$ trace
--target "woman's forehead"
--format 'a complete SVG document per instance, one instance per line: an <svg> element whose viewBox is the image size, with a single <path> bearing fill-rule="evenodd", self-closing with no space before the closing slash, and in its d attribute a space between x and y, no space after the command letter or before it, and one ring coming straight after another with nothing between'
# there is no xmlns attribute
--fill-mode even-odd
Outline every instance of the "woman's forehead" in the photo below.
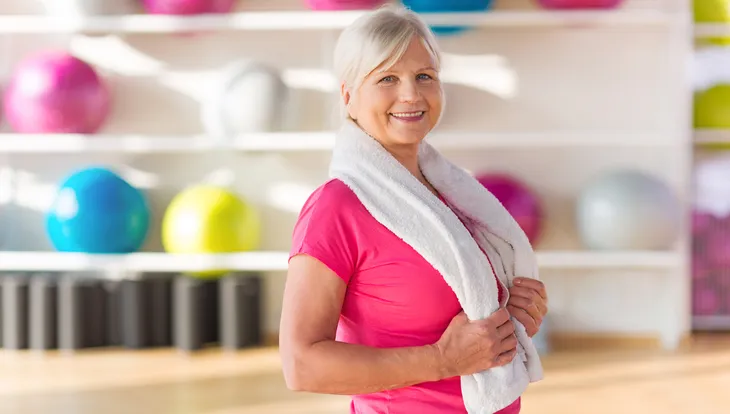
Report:
<svg viewBox="0 0 730 414"><path fill-rule="evenodd" d="M403 55L391 65L387 66L384 64L377 68L375 72L379 72L403 70L436 70L436 64L434 59L422 42L415 40L410 43L410 44Z"/></svg>

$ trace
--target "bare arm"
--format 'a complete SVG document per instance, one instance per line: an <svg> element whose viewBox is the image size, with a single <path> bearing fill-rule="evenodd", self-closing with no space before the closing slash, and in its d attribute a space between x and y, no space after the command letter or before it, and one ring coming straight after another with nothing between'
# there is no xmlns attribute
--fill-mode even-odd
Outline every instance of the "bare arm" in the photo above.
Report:
<svg viewBox="0 0 730 414"><path fill-rule="evenodd" d="M291 259L285 289L280 330L280 347L285 379L289 388L298 391L349 395L364 394L405 387L424 382L438 380L446 376L441 366L440 349L435 345L419 347L389 348L383 349L350 344L335 341L335 334L346 287L344 282L321 262L307 255L299 255Z"/></svg>

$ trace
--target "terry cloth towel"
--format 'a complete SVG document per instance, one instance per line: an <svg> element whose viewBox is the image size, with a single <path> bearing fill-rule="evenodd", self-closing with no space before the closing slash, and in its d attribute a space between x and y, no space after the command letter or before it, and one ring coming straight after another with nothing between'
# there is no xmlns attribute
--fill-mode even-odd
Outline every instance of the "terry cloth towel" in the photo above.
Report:
<svg viewBox="0 0 730 414"><path fill-rule="evenodd" d="M489 260L501 269L496 274L502 284L510 287L515 276L538 278L536 257L527 237L503 205L472 176L446 159L425 140L420 144L418 156L421 170L426 178L446 200L448 207L421 183L380 144L349 119L338 132L329 170L330 177L338 179L350 187L373 217L407 243L439 271L455 293L467 317L471 320L484 319L502 306L497 300L497 284ZM508 364L461 378L462 394L468 414L492 414L514 402L525 390L529 383L542 380L543 370L537 350L522 324L513 318L518 342L518 355ZM499 257L487 258L483 252L492 252Z"/></svg>

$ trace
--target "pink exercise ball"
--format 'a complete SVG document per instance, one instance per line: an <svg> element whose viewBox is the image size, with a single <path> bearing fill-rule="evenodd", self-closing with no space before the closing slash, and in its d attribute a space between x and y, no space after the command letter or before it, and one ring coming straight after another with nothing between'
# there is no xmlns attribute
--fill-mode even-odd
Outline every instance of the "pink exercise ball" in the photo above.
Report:
<svg viewBox="0 0 730 414"><path fill-rule="evenodd" d="M179 15L190 15L214 13L227 13L233 10L236 0L141 0L145 11L150 14Z"/></svg>
<svg viewBox="0 0 730 414"><path fill-rule="evenodd" d="M13 72L5 92L3 105L6 119L13 130L20 133L76 133L91 134L100 129L109 115L112 101L111 94L106 84L90 64L64 51L53 50L38 53L23 59Z"/></svg>
<svg viewBox="0 0 730 414"><path fill-rule="evenodd" d="M304 0L308 7L313 10L327 11L342 10L367 10L374 9L385 3L385 0Z"/></svg>
<svg viewBox="0 0 730 414"><path fill-rule="evenodd" d="M541 235L543 222L543 208L540 200L536 194L526 185L520 181L506 174L494 173L496 174L480 174L475 177L485 188L497 198L513 217L527 236L531 243L535 243Z"/></svg>
<svg viewBox="0 0 730 414"><path fill-rule="evenodd" d="M624 0L537 0L541 7L548 9L609 9L616 8L622 4Z"/></svg>

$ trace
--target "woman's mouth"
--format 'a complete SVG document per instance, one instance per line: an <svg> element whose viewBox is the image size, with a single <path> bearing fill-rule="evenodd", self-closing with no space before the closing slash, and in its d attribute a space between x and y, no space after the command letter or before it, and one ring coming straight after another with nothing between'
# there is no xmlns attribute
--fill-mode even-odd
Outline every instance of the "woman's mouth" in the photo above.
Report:
<svg viewBox="0 0 730 414"><path fill-rule="evenodd" d="M424 115L425 115L425 111L418 111L414 112L402 112L390 113L389 115L395 118L400 121L407 122L417 122L423 119Z"/></svg>

